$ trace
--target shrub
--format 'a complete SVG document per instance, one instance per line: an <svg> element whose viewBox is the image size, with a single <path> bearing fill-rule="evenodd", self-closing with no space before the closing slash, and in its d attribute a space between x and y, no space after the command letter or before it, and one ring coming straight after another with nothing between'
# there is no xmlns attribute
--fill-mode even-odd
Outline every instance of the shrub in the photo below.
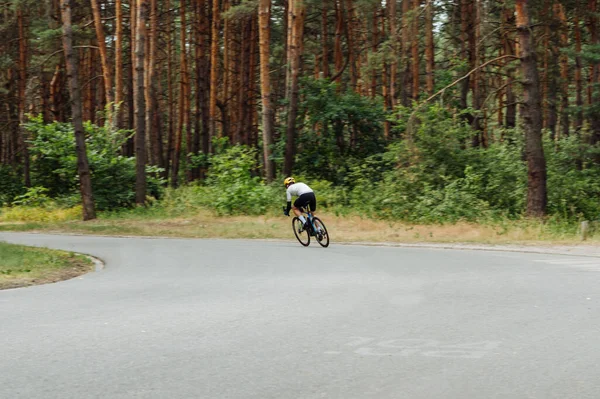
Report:
<svg viewBox="0 0 600 399"><path fill-rule="evenodd" d="M206 183L208 190L203 191L210 202L208 205L221 214L263 214L270 208L274 207L276 197L272 187L264 184L261 178L253 175L258 169L258 155L256 150L243 146L233 146L212 157Z"/></svg>
<svg viewBox="0 0 600 399"><path fill-rule="evenodd" d="M0 206L11 203L14 199L16 197L25 193L25 188L21 177L18 171L12 167L7 165L0 165Z"/></svg>
<svg viewBox="0 0 600 399"><path fill-rule="evenodd" d="M77 174L77 158L75 150L74 133L71 124L55 122L45 125L40 117L34 117L25 125L32 134L30 151L31 155L32 181L34 185L45 188L50 198L62 198L66 205L78 203L79 182ZM127 138L128 131L113 131L108 128L95 126L87 121L85 128L87 152L91 175L94 198L99 211L131 206L135 200L135 158L120 156L120 148ZM163 181L157 168L148 167L148 192L154 196L160 196Z"/></svg>
<svg viewBox="0 0 600 399"><path fill-rule="evenodd" d="M596 161L600 146L591 146L584 144L581 138L577 136L564 137L556 142L545 141L545 150L548 172L548 213L564 219L579 219L600 220L600 166Z"/></svg>
<svg viewBox="0 0 600 399"><path fill-rule="evenodd" d="M469 148L470 142L475 133L462 119L449 114L447 110L434 106L424 111L410 141L397 141L389 145L385 153L369 157L362 163L353 167L349 175L351 184L350 201L353 207L372 216L416 222L455 222L461 220L479 220L500 214L520 215L523 210L526 179L525 165L521 159L520 145L496 144L487 149ZM407 125L401 121L395 125L401 130ZM407 117L400 108L399 115ZM406 134L402 130L399 135Z"/></svg>
<svg viewBox="0 0 600 399"><path fill-rule="evenodd" d="M305 79L302 85L300 113L306 116L304 125L297 139L297 151L295 167L308 177L321 180L327 180L339 185L343 182L351 164L384 150L383 124L385 116L380 102L362 96L351 90L340 92L338 84L322 79Z"/></svg>

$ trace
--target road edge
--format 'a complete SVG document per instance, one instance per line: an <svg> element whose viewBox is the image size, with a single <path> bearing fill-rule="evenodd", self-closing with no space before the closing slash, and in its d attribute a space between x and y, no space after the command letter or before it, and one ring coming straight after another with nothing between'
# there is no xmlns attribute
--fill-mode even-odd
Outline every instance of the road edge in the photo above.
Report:
<svg viewBox="0 0 600 399"><path fill-rule="evenodd" d="M480 244L458 243L411 243L389 242L332 242L329 248L337 246L365 246L389 248L424 248L429 249L452 250L489 251L543 254L576 256L600 258L600 247L591 245L582 245L578 246L574 245L532 244ZM91 237L129 239L133 238L137 239L152 240L162 239L165 240L198 240L247 241L280 242L290 243L296 241L291 239L232 238L205 238L183 237L159 236L127 235L109 235L78 233L48 232L34 232L0 232L3 234L18 234L64 236ZM98 260L102 265L98 271L104 269L104 263L100 260Z"/></svg>

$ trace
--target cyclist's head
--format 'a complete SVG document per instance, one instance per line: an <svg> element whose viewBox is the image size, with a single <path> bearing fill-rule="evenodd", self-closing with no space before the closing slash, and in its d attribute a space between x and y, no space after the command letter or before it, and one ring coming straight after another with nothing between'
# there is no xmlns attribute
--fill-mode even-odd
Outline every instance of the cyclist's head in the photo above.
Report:
<svg viewBox="0 0 600 399"><path fill-rule="evenodd" d="M284 179L284 185L286 188L290 185L295 183L295 179L292 177L288 177Z"/></svg>

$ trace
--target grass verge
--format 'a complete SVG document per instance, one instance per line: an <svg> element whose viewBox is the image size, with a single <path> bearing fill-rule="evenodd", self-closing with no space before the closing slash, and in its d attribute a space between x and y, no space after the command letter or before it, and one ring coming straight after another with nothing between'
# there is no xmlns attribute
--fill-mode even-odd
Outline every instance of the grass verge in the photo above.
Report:
<svg viewBox="0 0 600 399"><path fill-rule="evenodd" d="M75 277L93 270L93 263L86 257L72 253L60 251L9 244L0 242L0 290L57 282Z"/></svg>
<svg viewBox="0 0 600 399"><path fill-rule="evenodd" d="M290 218L274 214L262 216L218 216L207 210L188 211L177 215L141 209L101 215L97 220L86 222L70 220L57 222L15 223L0 221L0 231L31 231L103 235L184 237L185 238L231 238L294 239ZM541 222L537 220L508 221L485 224L461 222L453 224L427 225L411 224L365 218L355 215L343 215L326 211L317 213L327 226L332 242L442 243L516 244L547 245L562 244L571 245L580 244L581 240L576 224L561 224L554 222ZM600 235L593 230L586 244L597 244L600 240Z"/></svg>

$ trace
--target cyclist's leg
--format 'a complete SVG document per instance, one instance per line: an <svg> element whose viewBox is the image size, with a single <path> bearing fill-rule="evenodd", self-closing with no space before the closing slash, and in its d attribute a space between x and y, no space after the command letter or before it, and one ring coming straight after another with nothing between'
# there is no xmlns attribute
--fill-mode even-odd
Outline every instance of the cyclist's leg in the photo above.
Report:
<svg viewBox="0 0 600 399"><path fill-rule="evenodd" d="M302 213L302 208L306 209L308 202L306 195L307 194L304 194L297 198L293 204L292 208L294 212L304 224L306 229L308 226L308 222Z"/></svg>
<svg viewBox="0 0 600 399"><path fill-rule="evenodd" d="M306 219L302 213L302 209L305 205L301 196L296 199L292 205L292 209L295 215L304 223L306 223Z"/></svg>
<svg viewBox="0 0 600 399"><path fill-rule="evenodd" d="M310 207L311 213L313 216L317 208L316 197L314 194L315 193L311 193L307 194L307 202Z"/></svg>
<svg viewBox="0 0 600 399"><path fill-rule="evenodd" d="M302 206L298 201L298 199L295 199L297 200L293 203L292 204L292 210L295 215L299 217L304 217L302 216L302 212L301 210Z"/></svg>
<svg viewBox="0 0 600 399"><path fill-rule="evenodd" d="M301 212L300 208L299 208L294 205L292 205L292 210L295 215L299 217L302 216L302 212Z"/></svg>
<svg viewBox="0 0 600 399"><path fill-rule="evenodd" d="M307 201L308 205L310 208L312 217L316 216L315 215L315 212L317 208L316 197L314 194L315 193L310 193L308 194L307 195ZM319 228L317 228L315 232L315 233L318 232Z"/></svg>

